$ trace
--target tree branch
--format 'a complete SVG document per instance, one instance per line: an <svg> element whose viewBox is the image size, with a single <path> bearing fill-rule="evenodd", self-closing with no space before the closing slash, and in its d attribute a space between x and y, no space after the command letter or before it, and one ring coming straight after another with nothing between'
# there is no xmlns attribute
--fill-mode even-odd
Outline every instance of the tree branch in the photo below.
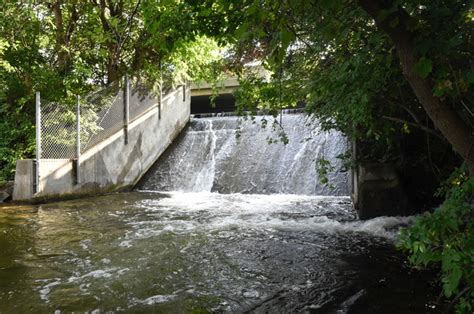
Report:
<svg viewBox="0 0 474 314"><path fill-rule="evenodd" d="M132 25L133 19L137 12L141 2L141 0L138 0L136 5L129 18L128 17L127 26L128 30L126 34L124 39L120 41L119 48L120 50L126 41L130 38Z"/></svg>
<svg viewBox="0 0 474 314"><path fill-rule="evenodd" d="M105 16L105 12L106 6L105 0L100 0L99 9L100 7L99 15L103 28L106 32L109 32L110 30L110 26ZM97 5L97 2L96 3Z"/></svg>
<svg viewBox="0 0 474 314"><path fill-rule="evenodd" d="M72 34L74 30L75 25L79 18L79 15L76 8L77 3L75 0L72 4L71 9L71 13L67 28L66 29L65 39L68 44L69 44L71 40Z"/></svg>
<svg viewBox="0 0 474 314"><path fill-rule="evenodd" d="M450 304L446 312L447 313L451 313L454 306L459 300L462 296L468 292L469 292L470 288L469 286L465 288L457 294Z"/></svg>
<svg viewBox="0 0 474 314"><path fill-rule="evenodd" d="M439 138L444 141L446 141L446 139L440 134L434 130L428 127L415 123L410 122L405 120L393 117L385 116L386 115L382 116L382 119L388 120L394 122L410 125L411 126L422 130Z"/></svg>
<svg viewBox="0 0 474 314"><path fill-rule="evenodd" d="M295 36L298 39L309 49L311 53L315 53L315 52L312 46L298 34L296 30L289 24L291 23L287 23L287 27Z"/></svg>
<svg viewBox="0 0 474 314"><path fill-rule="evenodd" d="M414 112L406 106L395 101L389 100L388 101L389 103L397 107L399 107L406 111L413 119L417 124L421 124L420 120L418 118Z"/></svg>

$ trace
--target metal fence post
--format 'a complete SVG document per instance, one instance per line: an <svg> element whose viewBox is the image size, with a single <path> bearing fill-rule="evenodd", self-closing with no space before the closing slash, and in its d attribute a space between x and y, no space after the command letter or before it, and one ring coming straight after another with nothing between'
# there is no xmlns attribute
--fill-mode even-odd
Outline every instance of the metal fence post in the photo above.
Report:
<svg viewBox="0 0 474 314"><path fill-rule="evenodd" d="M34 178L33 189L34 193L38 193L39 191L39 172L40 168L41 150L41 107L40 92L36 92L36 96L35 100L36 106L36 155L34 171Z"/></svg>
<svg viewBox="0 0 474 314"><path fill-rule="evenodd" d="M76 184L80 184L80 165L81 145L81 135L80 106L80 97L81 96L77 95L76 114Z"/></svg>
<svg viewBox="0 0 474 314"><path fill-rule="evenodd" d="M158 119L161 120L162 103L163 99L163 81L162 74L161 61L160 64L160 78L159 87L160 85L159 98L158 115Z"/></svg>
<svg viewBox="0 0 474 314"><path fill-rule="evenodd" d="M128 144L128 140L129 134L128 135L129 121L129 111L130 91L130 87L128 75L125 75L124 97L124 128L125 144Z"/></svg>
<svg viewBox="0 0 474 314"><path fill-rule="evenodd" d="M185 102L186 98L186 83L183 83L182 88L182 95L183 93L182 101Z"/></svg>

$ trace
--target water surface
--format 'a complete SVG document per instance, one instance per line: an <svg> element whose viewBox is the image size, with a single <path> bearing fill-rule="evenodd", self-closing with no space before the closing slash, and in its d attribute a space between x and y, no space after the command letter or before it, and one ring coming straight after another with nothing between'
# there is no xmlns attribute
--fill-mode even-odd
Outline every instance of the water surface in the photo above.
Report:
<svg viewBox="0 0 474 314"><path fill-rule="evenodd" d="M411 218L382 217L363 222L357 220L349 198L322 196L195 193L168 193L134 192L35 206L0 206L0 313L95 311L134 312L271 312L358 313L418 313L437 312L432 303L437 297L429 282L431 274L413 271L405 266L403 257L393 248L393 239L400 227L409 223Z"/></svg>

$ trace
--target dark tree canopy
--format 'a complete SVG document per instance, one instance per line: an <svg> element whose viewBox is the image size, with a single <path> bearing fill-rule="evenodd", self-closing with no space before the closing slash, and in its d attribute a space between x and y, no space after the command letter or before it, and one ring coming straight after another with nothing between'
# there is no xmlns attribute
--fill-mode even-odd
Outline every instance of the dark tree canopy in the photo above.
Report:
<svg viewBox="0 0 474 314"><path fill-rule="evenodd" d="M385 134L398 123L407 131L414 126L444 138L466 163L470 171L474 172L473 133L474 114L472 52L474 47L472 38L473 14L469 1L316 1L302 0L280 1L205 1L197 5L192 4L197 21L206 21L203 30L223 41L233 43L234 58L233 65L240 66L251 60L260 59L274 74L271 84L262 81L261 97L255 98L275 110L303 100L307 103L311 112L320 117L332 127L337 127L348 133L358 132L360 127L377 138L386 138ZM255 81L251 83L256 89L260 86ZM246 102L244 106L251 106L256 102Z"/></svg>
<svg viewBox="0 0 474 314"><path fill-rule="evenodd" d="M208 80L215 83L223 72L230 71L240 76L242 88L236 93L240 112L264 110L276 116L280 109L304 104L307 112L318 118L324 128L337 128L364 145L360 158L398 164L415 192L421 186L427 188L421 198L432 198L432 191L463 162L469 172L455 171L444 190L449 199L441 209L420 222L405 238L405 245L418 264L442 262L445 295L459 301L459 311L471 312L474 295L474 274L471 267L474 262L472 207L469 203L474 187L474 57L474 11L470 0L290 0L280 1L258 0L129 0L54 0L24 1L4 0L0 8L0 180L12 179L15 160L32 156L34 149L34 93L40 90L43 99L67 105L72 103L75 94L85 94L119 80L126 73L153 87L164 81ZM270 80L253 73L247 64L258 62L272 74Z"/></svg>

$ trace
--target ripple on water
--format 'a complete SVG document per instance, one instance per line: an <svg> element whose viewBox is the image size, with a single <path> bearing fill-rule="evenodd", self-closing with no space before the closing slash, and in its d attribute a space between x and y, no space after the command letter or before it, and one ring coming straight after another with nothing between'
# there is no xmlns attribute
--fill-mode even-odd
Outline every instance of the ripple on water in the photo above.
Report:
<svg viewBox="0 0 474 314"><path fill-rule="evenodd" d="M16 250L3 257L3 264L17 266L0 269L0 296L6 296L0 305L0 312L28 312L31 306L43 312L62 311L122 310L184 312L194 309L237 312L249 309L268 311L298 312L311 307L324 311L335 304L342 304L363 289L360 298L371 297L385 306L409 313L410 307L392 302L394 293L411 306L424 307L426 299L412 292L430 290L404 268L402 261L393 249L392 242L400 227L410 223L413 217L381 217L366 221L358 221L349 199L345 197L319 197L292 195L257 195L201 193L148 193L144 192L105 196L86 200L43 205L39 211L28 213L25 229L20 222L8 227L14 233L7 241L18 240L22 245L12 243ZM50 252L41 255L33 252Z"/></svg>

